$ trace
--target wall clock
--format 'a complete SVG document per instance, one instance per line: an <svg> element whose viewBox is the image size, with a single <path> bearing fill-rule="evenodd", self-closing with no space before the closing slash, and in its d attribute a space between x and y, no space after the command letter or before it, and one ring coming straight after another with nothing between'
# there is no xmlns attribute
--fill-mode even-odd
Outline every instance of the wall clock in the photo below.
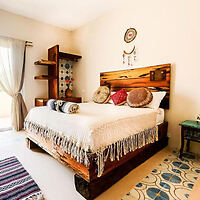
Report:
<svg viewBox="0 0 200 200"><path fill-rule="evenodd" d="M128 43L132 42L135 38L137 34L137 33L136 29L132 28L129 28L126 32L124 36L124 40L127 44Z"/></svg>

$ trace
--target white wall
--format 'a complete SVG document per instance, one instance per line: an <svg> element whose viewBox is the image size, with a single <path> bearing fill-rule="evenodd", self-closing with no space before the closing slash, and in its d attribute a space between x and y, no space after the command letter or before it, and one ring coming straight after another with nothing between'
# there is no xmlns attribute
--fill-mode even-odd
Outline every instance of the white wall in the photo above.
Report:
<svg viewBox="0 0 200 200"><path fill-rule="evenodd" d="M59 44L60 46L61 51L71 52L71 32L57 27L40 22L27 18L4 11L0 9L0 35L11 37L18 39L32 41L33 43L33 47L28 47L27 50L26 62L25 81L25 98L26 104L29 109L34 106L34 101L35 97L47 97L47 82L45 81L34 80L33 76L46 72L47 68L44 66L35 66L34 62L39 59L47 59L47 49L52 46Z"/></svg>
<svg viewBox="0 0 200 200"><path fill-rule="evenodd" d="M94 91L99 85L99 72L106 71L124 69L122 65L122 55L125 44L123 40L124 34L127 28L133 27L137 29L138 34L135 40L135 44L138 49L138 60L133 67L149 66L164 63L172 63L171 86L170 110L166 112L166 118L169 122L169 128L170 144L175 147L179 147L179 136L180 132L178 124L182 121L188 119L195 119L195 115L200 112L200 63L199 59L200 35L200 11L199 13L200 4L200 0L166 0L168 1L153 0L149 1L145 0L135 1L131 0L125 2L125 5L119 9L113 11L73 32L74 50L82 55L82 59L75 68L75 75L76 95L85 97L86 100L91 97ZM196 150L200 147L198 143Z"/></svg>

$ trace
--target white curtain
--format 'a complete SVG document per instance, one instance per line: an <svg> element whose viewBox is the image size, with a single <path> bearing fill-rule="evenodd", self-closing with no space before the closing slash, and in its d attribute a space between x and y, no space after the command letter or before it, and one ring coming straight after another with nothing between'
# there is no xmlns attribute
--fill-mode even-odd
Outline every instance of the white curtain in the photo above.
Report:
<svg viewBox="0 0 200 200"><path fill-rule="evenodd" d="M23 84L24 79L25 61L25 41L18 40L11 38L0 36L0 86L3 90L5 92L12 97L12 112L11 110L12 124L13 128L18 131L22 129L25 116L27 115L27 111L21 92Z"/></svg>

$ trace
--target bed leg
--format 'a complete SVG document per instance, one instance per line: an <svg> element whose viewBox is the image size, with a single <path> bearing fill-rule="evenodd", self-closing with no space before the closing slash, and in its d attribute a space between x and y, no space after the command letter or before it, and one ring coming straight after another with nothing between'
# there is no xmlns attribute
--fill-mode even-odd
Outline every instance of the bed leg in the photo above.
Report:
<svg viewBox="0 0 200 200"><path fill-rule="evenodd" d="M89 200L92 200L93 198L91 192L90 183L89 183L78 175L76 174L74 175L75 187L78 193L79 192L85 199Z"/></svg>
<svg viewBox="0 0 200 200"><path fill-rule="evenodd" d="M99 178L90 182L88 182L78 175L76 173L74 176L75 181L75 185L77 192L79 192L84 198L88 200L92 200L94 199L109 188L110 187L124 176L133 169L132 165L129 170L128 168L128 172L125 169L124 172L122 171L124 167L124 166L121 167L119 167L114 170L107 175Z"/></svg>
<svg viewBox="0 0 200 200"><path fill-rule="evenodd" d="M38 148L38 145L37 145L32 141L28 138L26 138L26 144L27 148L31 150L31 149L35 149Z"/></svg>
<svg viewBox="0 0 200 200"><path fill-rule="evenodd" d="M78 192L87 200L93 200L99 195L107 189L111 185L107 186L104 180L100 181L98 181L88 182L78 175L76 173L74 176L75 185L77 192Z"/></svg>

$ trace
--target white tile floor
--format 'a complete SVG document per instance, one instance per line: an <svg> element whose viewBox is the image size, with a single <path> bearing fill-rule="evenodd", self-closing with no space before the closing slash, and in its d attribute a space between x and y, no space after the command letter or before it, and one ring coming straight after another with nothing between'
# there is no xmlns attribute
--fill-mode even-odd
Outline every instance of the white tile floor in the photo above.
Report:
<svg viewBox="0 0 200 200"><path fill-rule="evenodd" d="M75 189L73 177L74 177L74 172L69 168L64 166L47 154L42 152L28 150L25 143L25 136L24 132L6 131L8 132L0 132L0 160L12 156L16 156L23 165L26 170L30 173L41 189L44 194L46 200L85 200ZM96 200L119 200L137 183L144 178L145 175L150 173L160 162L162 160L167 157L167 155L172 151L166 148L149 159L144 163L130 172L129 174L119 181L109 189L98 197L97 196Z"/></svg>
<svg viewBox="0 0 200 200"><path fill-rule="evenodd" d="M31 174L33 178L39 186L44 194L46 200L84 200L81 195L75 191L75 187L73 182L73 175L74 175L73 171L59 163L53 158L46 153L36 152L30 150L26 148L25 139L25 135L23 132L15 133L11 131L6 132L0 132L0 160L12 156L16 156L23 165L26 170Z"/></svg>

